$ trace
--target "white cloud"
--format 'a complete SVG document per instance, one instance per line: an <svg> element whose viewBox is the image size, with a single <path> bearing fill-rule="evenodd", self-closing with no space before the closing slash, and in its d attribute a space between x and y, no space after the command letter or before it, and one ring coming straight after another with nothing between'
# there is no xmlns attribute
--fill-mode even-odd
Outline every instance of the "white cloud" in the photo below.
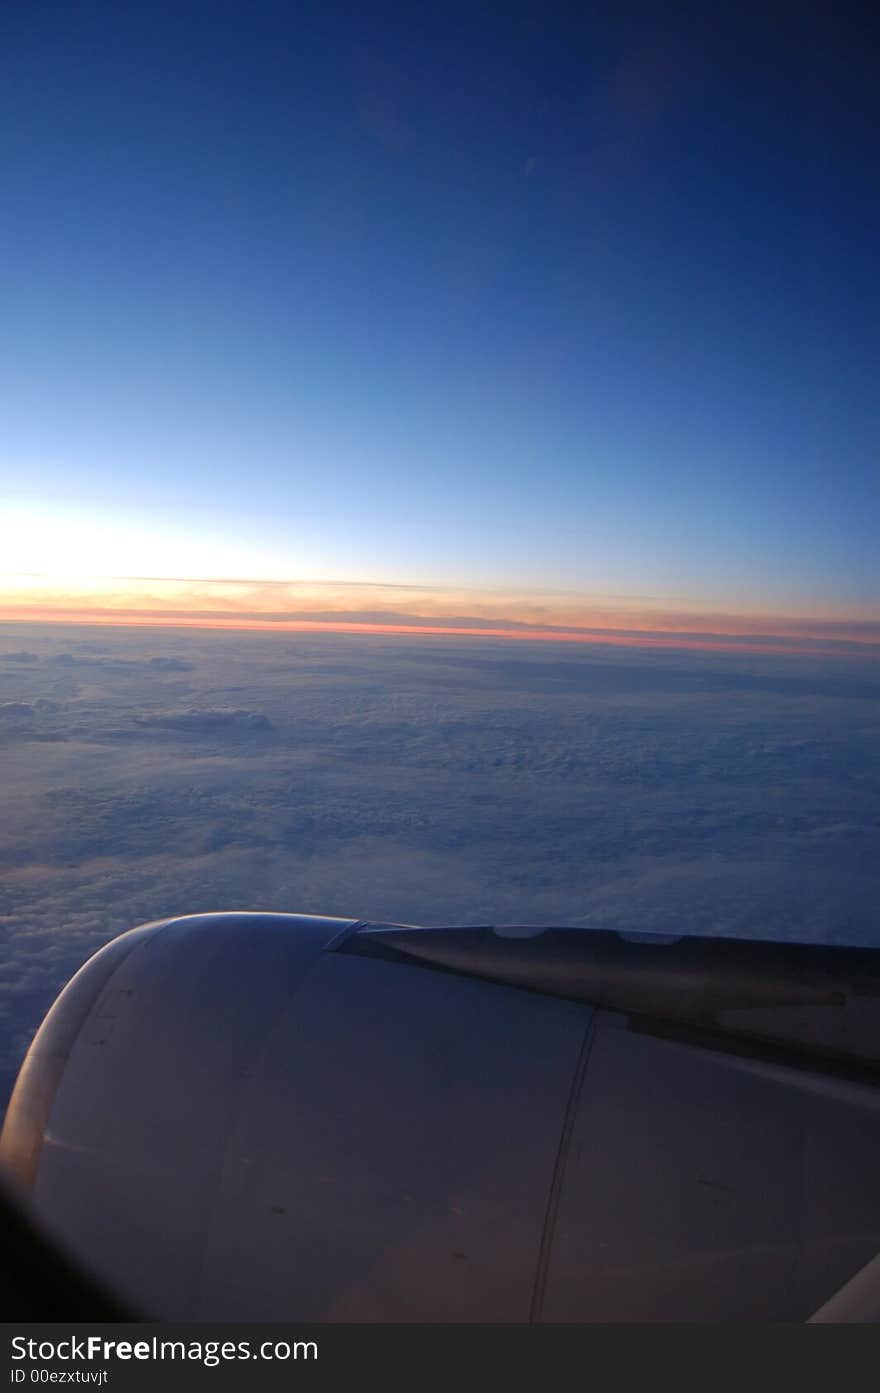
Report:
<svg viewBox="0 0 880 1393"><path fill-rule="evenodd" d="M870 663L720 654L615 652L476 640L86 630L12 625L0 630L0 659L26 651L27 660L0 663L0 1100L28 1040L59 987L90 951L127 926L162 915L225 908L260 908L428 922L537 922L862 942L873 940L880 886L878 675Z"/></svg>

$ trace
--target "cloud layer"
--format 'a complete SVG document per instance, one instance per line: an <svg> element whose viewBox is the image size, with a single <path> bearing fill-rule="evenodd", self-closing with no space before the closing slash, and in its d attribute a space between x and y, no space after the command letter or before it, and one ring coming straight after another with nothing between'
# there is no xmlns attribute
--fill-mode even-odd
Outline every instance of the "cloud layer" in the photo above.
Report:
<svg viewBox="0 0 880 1393"><path fill-rule="evenodd" d="M5 1095L27 1041L60 986L90 951L127 926L162 915L226 908L261 908L419 922L554 922L620 929L725 933L855 942L880 941L880 779L877 665L857 659L631 650L444 638L174 632L18 624L0 628L0 1092Z"/></svg>

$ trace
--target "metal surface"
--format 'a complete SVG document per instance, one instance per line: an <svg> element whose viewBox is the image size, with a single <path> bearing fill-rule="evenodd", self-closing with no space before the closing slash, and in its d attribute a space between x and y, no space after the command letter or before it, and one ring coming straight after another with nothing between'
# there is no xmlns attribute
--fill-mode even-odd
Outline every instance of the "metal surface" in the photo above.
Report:
<svg viewBox="0 0 880 1393"><path fill-rule="evenodd" d="M652 1038L626 1029L626 1019L599 1012L568 1157L543 1306L545 1321L803 1321L880 1247L880 1097L877 1090Z"/></svg>
<svg viewBox="0 0 880 1393"><path fill-rule="evenodd" d="M34 1183L49 1117L59 1085L80 1032L105 987L125 958L161 927L165 921L158 921L129 931L109 943L97 953L76 973L48 1013L22 1064L7 1110L0 1139L0 1164L21 1191L29 1191Z"/></svg>
<svg viewBox="0 0 880 1393"><path fill-rule="evenodd" d="M878 1254L813 1315L808 1323L814 1324L835 1323L880 1323L880 1254Z"/></svg>
<svg viewBox="0 0 880 1393"><path fill-rule="evenodd" d="M715 940L672 941L565 930L428 930L293 915L227 914L163 921L121 937L89 961L65 989L37 1036L13 1094L0 1149L42 1227L134 1311L164 1319L369 1321L840 1320L873 1318L880 1230L880 1090L877 1086L877 953Z"/></svg>
<svg viewBox="0 0 880 1393"><path fill-rule="evenodd" d="M870 949L733 939L624 934L592 930L517 927L445 928L363 924L347 940L340 951L406 962L481 978L695 1030L800 1055L814 1067L840 1065L880 1076L880 953Z"/></svg>
<svg viewBox="0 0 880 1393"><path fill-rule="evenodd" d="M572 1076L590 1012L502 988L329 954L319 963L294 1008L278 1021L227 1148L197 1314L225 1319L392 1321L527 1321L550 1189Z"/></svg>
<svg viewBox="0 0 880 1393"><path fill-rule="evenodd" d="M187 1310L198 1281L200 1259L225 1141L249 1070L277 1012L288 1002L321 950L349 921L273 915L200 915L159 924L136 939L136 950L114 959L111 952L128 938L110 944L112 971L107 977L105 955L97 954L65 990L30 1051L37 1060L45 1053L45 1029L73 1036L44 1127L28 1146L38 1156L30 1194L37 1213L75 1257L85 1260L135 1307L152 1312L160 1296L165 1310ZM8 1154L7 1135L21 1138L34 1118L26 1067L11 1101L1 1149ZM14 1179L27 1184L28 1175L13 1169Z"/></svg>
<svg viewBox="0 0 880 1393"><path fill-rule="evenodd" d="M34 1208L60 1241L135 1308L163 1319L527 1320L570 1083L591 1012L507 989L322 952L348 924L289 916L206 916L168 925L118 966L83 1019L77 1010L77 1033L45 1127L33 1191Z"/></svg>

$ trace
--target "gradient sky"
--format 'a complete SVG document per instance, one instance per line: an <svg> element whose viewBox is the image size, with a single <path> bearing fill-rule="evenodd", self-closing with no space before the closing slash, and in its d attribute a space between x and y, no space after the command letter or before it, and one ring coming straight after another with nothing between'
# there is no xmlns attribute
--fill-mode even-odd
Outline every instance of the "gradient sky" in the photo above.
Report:
<svg viewBox="0 0 880 1393"><path fill-rule="evenodd" d="M521 592L569 591L686 611L878 617L878 233L876 33L849 4L757 6L586 4L570 7L373 5L9 0L0 7L2 169L0 371L4 571L391 582Z"/></svg>

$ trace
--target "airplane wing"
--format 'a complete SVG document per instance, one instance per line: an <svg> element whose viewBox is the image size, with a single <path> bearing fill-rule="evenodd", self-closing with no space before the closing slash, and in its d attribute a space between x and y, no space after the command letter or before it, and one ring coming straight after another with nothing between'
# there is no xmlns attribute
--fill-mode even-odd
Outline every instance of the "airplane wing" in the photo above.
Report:
<svg viewBox="0 0 880 1393"><path fill-rule="evenodd" d="M866 949L549 928L427 928L295 915L229 913L161 920L119 936L88 961L55 1001L22 1067L0 1140L0 1157L42 1227L128 1309L162 1320L433 1321L543 1322L865 1320L880 1316L880 953Z"/></svg>

